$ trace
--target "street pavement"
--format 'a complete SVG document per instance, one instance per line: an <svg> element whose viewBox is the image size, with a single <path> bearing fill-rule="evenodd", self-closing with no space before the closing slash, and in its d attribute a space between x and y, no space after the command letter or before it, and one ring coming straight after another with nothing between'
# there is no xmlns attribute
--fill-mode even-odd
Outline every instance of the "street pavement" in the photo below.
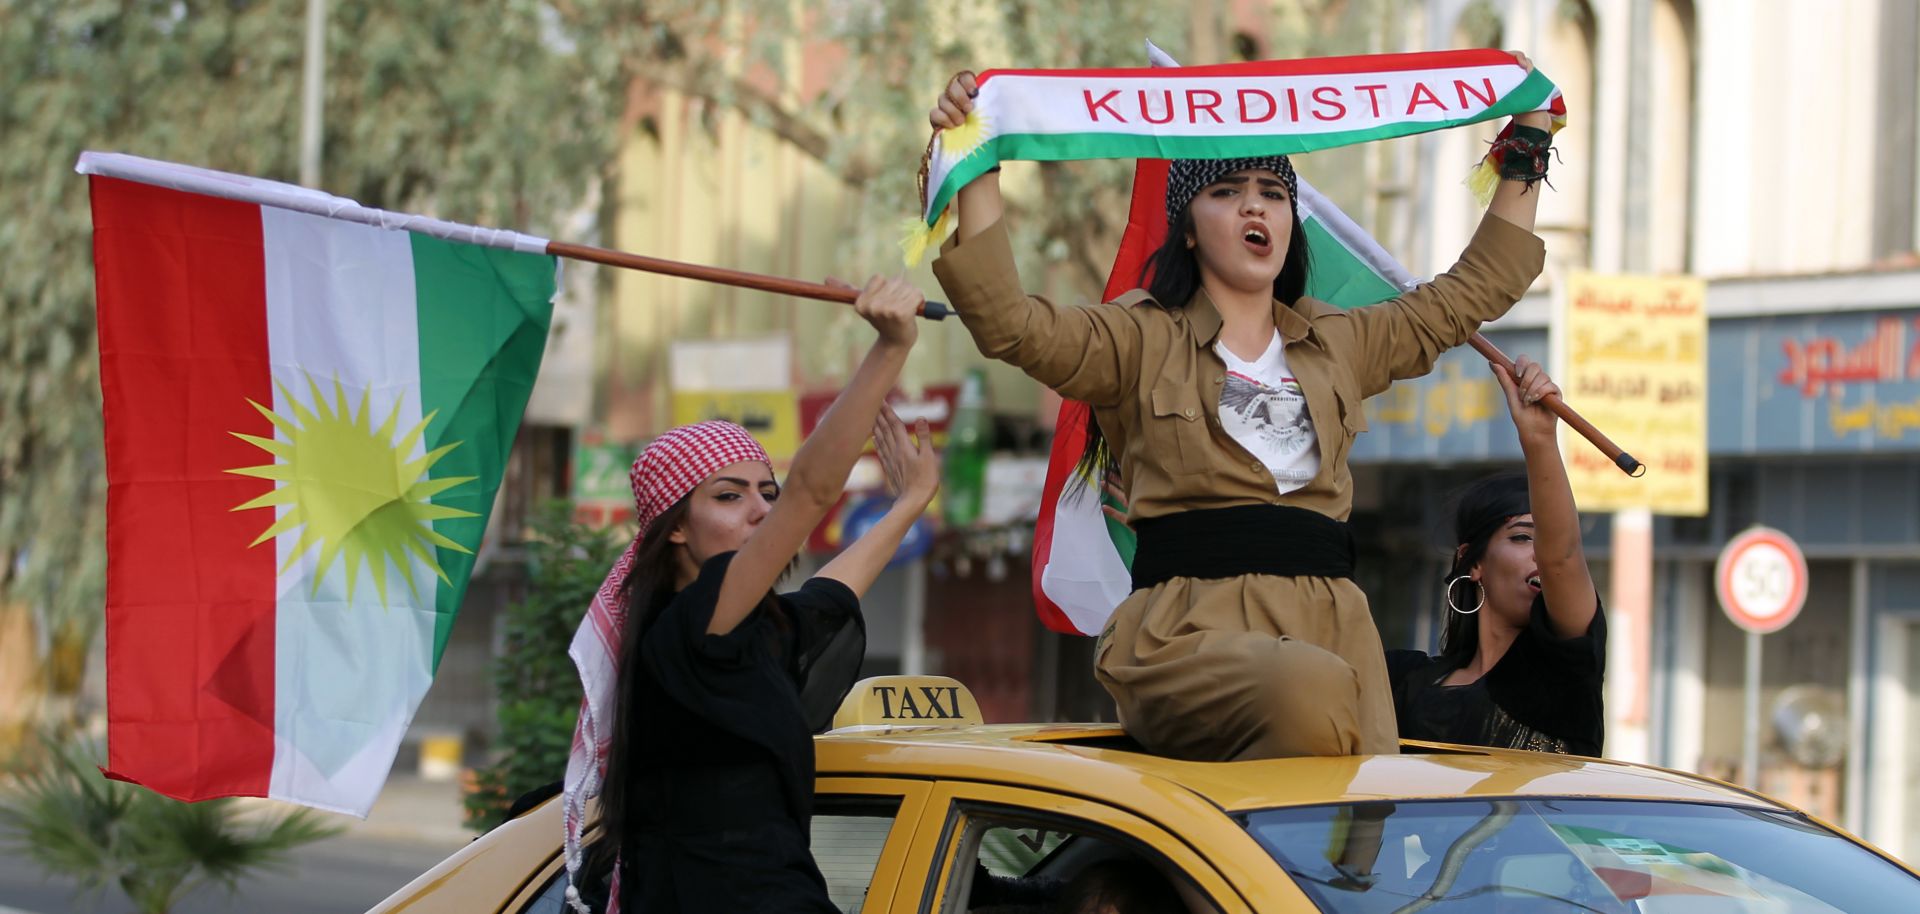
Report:
<svg viewBox="0 0 1920 914"><path fill-rule="evenodd" d="M297 851L291 866L245 879L231 895L216 887L199 889L174 908L173 914L251 914L268 911L290 914L356 914L367 910L471 840L472 834L461 828L458 785L397 776L389 781L367 821L322 813L348 827L348 832ZM32 860L0 856L0 914L135 914L134 909L115 888L102 893L81 893L72 881L46 879ZM276 810L284 804L259 802Z"/></svg>

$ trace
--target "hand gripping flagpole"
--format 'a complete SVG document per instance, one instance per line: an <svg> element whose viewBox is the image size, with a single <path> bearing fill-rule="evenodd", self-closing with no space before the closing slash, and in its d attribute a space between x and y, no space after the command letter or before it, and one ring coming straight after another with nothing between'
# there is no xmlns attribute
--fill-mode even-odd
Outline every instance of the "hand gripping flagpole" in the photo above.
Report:
<svg viewBox="0 0 1920 914"><path fill-rule="evenodd" d="M1637 478L1646 474L1645 466L1621 448L1595 426L1566 404L1558 393L1547 393L1537 403L1547 408L1598 449L1628 476ZM1469 340L1469 344L1492 364L1504 369L1512 376L1517 377L1518 373L1511 359L1480 333L1476 332Z"/></svg>

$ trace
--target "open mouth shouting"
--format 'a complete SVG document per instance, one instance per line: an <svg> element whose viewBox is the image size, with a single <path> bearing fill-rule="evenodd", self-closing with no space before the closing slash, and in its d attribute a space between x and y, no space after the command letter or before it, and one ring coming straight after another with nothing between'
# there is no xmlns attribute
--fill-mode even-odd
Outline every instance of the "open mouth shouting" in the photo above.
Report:
<svg viewBox="0 0 1920 914"><path fill-rule="evenodd" d="M1264 223L1257 221L1249 221L1242 228L1243 244L1258 257L1266 257L1273 253L1272 235L1271 231Z"/></svg>

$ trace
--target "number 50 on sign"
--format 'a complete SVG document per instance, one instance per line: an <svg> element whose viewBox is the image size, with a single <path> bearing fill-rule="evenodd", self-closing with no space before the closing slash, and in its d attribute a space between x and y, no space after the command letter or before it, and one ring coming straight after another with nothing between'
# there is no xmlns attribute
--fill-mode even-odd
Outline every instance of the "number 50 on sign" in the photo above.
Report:
<svg viewBox="0 0 1920 914"><path fill-rule="evenodd" d="M1808 569L1802 552L1792 539L1780 531L1764 527L1754 527L1736 536L1722 551L1716 566L1716 589L1722 608L1734 623L1749 632L1764 634L1777 631L1793 621L1804 604L1808 589Z"/></svg>

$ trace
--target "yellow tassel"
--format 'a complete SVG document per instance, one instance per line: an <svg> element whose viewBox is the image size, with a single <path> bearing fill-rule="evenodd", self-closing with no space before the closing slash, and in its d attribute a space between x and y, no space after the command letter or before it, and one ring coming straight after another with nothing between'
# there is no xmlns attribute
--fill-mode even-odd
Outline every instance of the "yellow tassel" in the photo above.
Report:
<svg viewBox="0 0 1920 914"><path fill-rule="evenodd" d="M903 221L902 226L904 234L900 242L906 266L913 267L919 264L928 250L942 239L949 229L952 209L949 205L930 227L920 218L911 218Z"/></svg>
<svg viewBox="0 0 1920 914"><path fill-rule="evenodd" d="M903 234L899 243L903 253L903 260L906 266L911 267L918 265L932 241L932 229L923 219L915 217L902 220L901 227Z"/></svg>
<svg viewBox="0 0 1920 914"><path fill-rule="evenodd" d="M1467 185L1481 208L1490 204L1500 181L1498 166L1490 155L1483 158L1468 175Z"/></svg>

